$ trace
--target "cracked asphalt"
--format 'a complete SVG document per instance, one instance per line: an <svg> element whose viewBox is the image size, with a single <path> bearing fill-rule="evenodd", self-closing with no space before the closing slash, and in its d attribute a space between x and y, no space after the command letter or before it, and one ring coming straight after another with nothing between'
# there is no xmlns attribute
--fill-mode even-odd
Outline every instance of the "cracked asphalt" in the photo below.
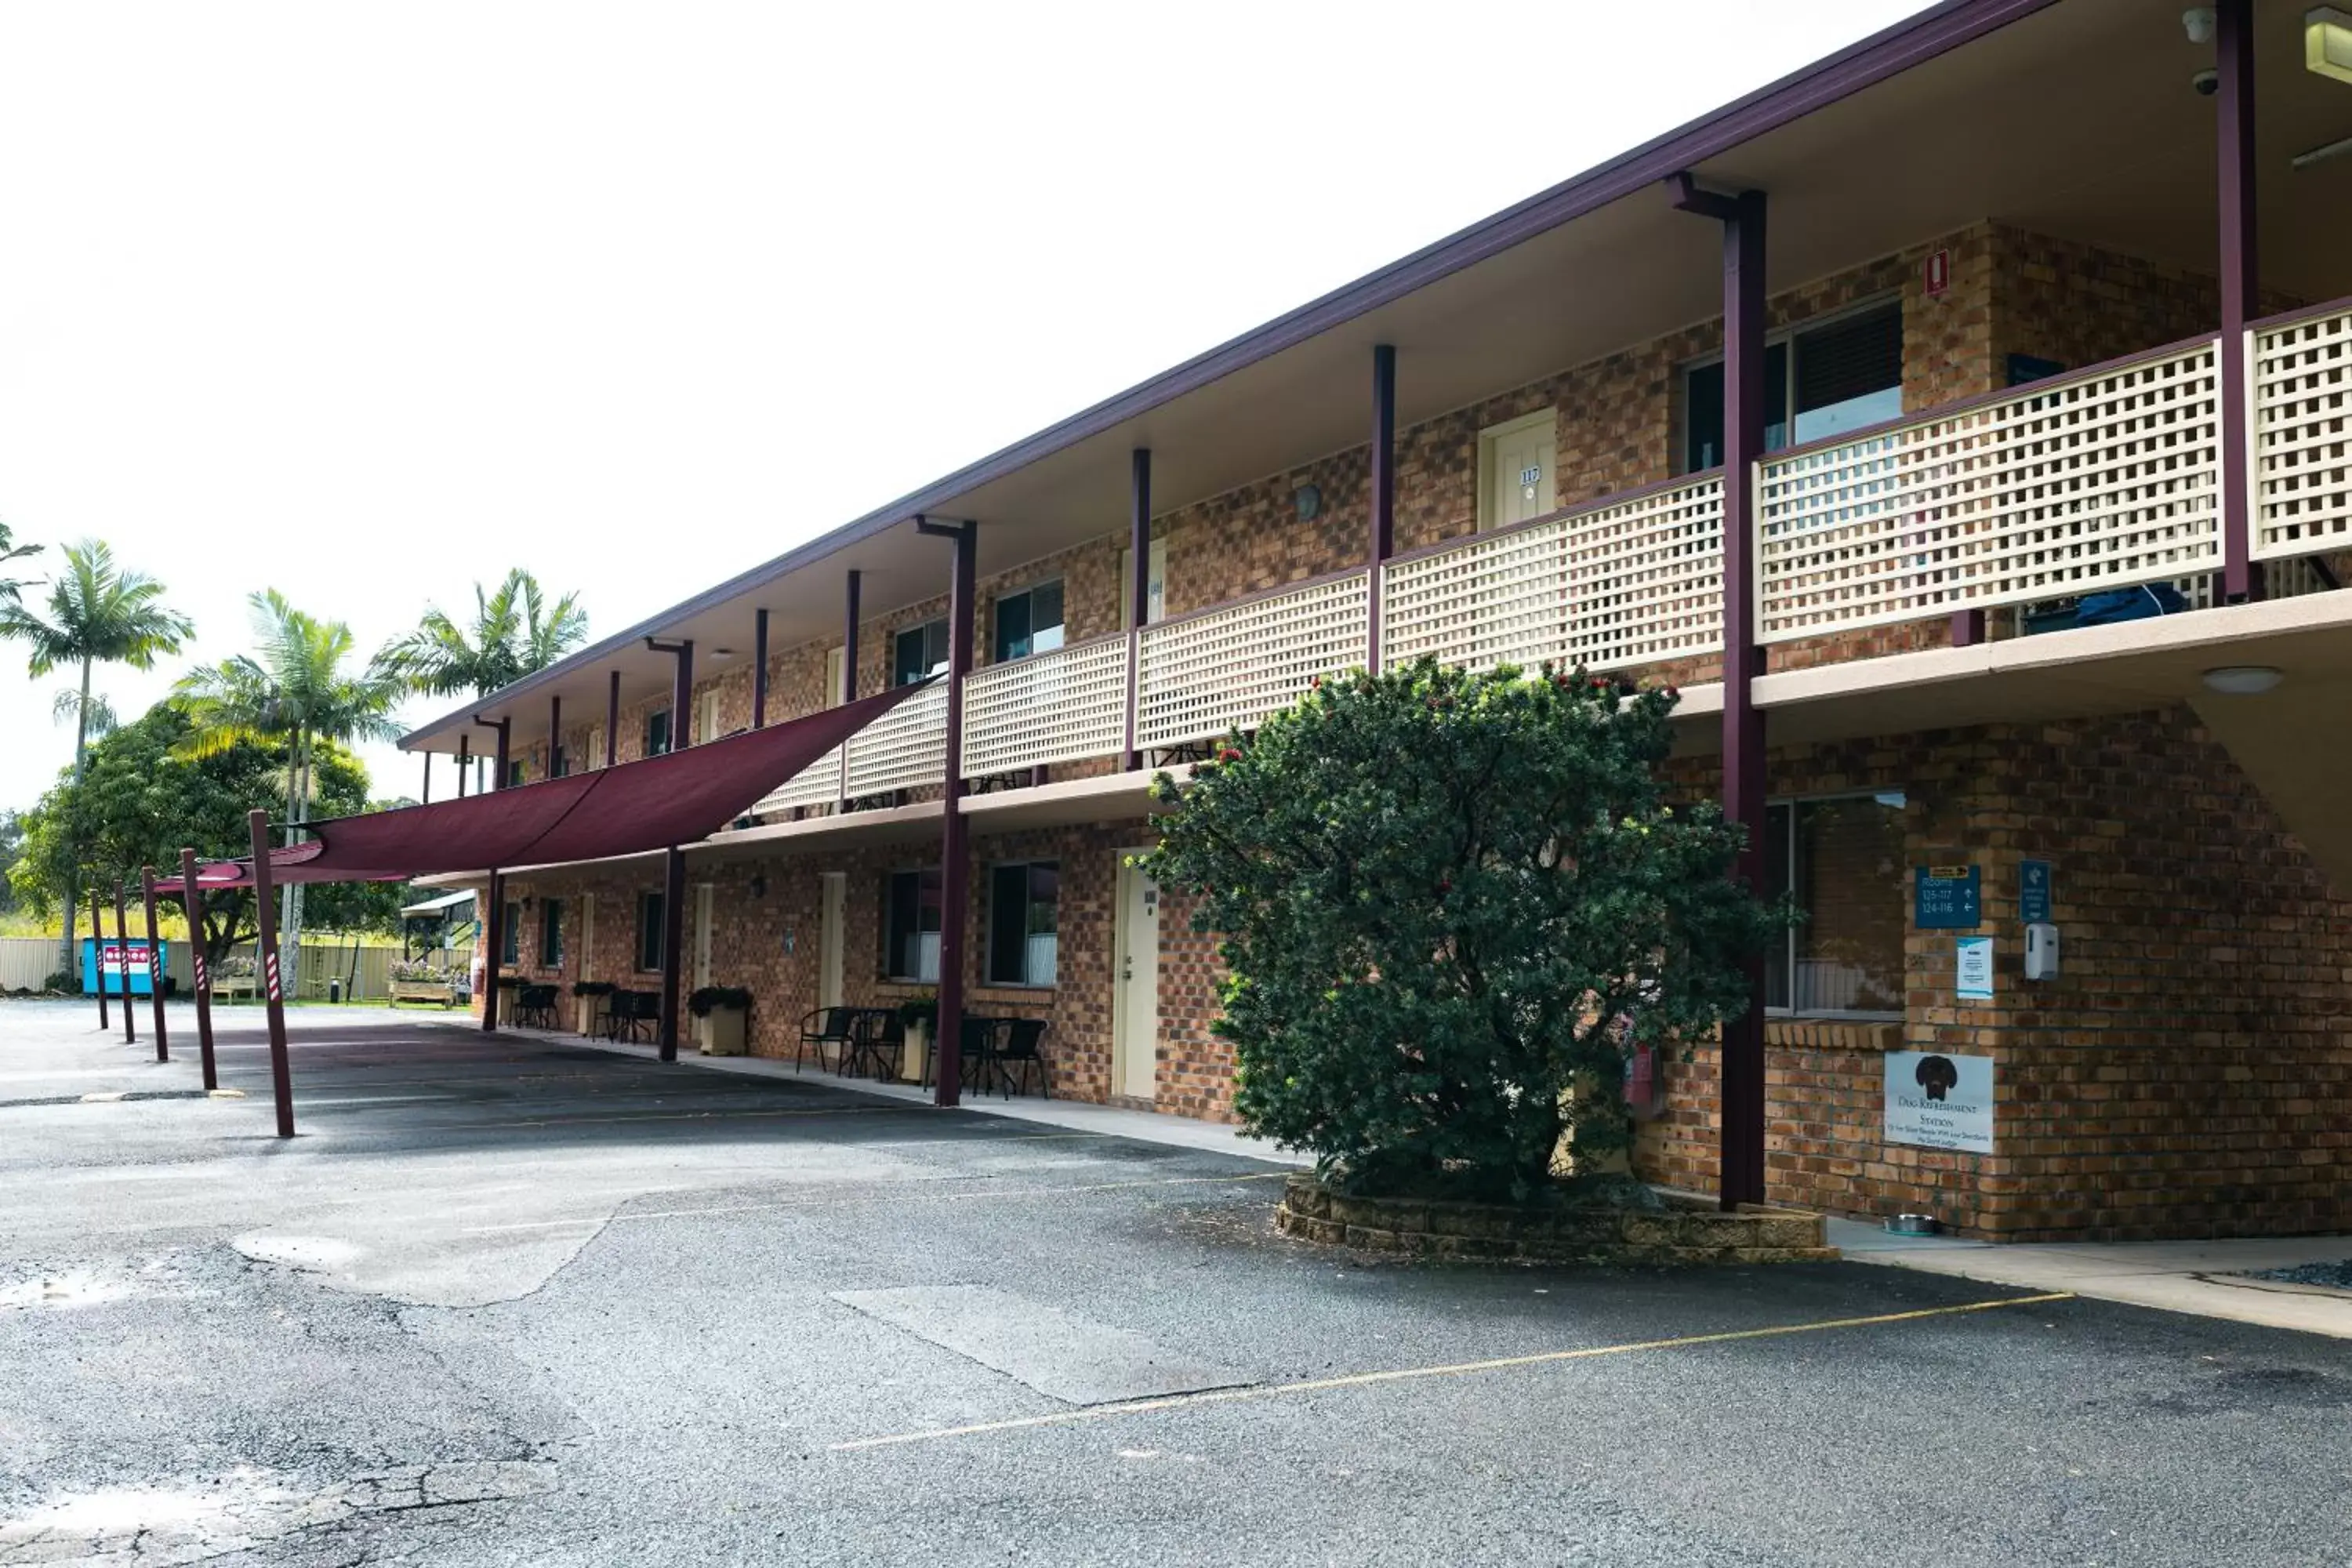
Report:
<svg viewBox="0 0 2352 1568"><path fill-rule="evenodd" d="M201 1099L184 1017L171 1065L100 1032L78 1005L0 1004L0 1563L1351 1563L1685 1565L2352 1563L2352 1343L1847 1264L1685 1272L1412 1267L1291 1243L1269 1229L1281 1172L1245 1159L858 1096L814 1073L799 1082L725 1075L362 1009L295 1013L299 1139L271 1138L266 1058L251 1010L224 1020L223 1074L247 1099Z"/></svg>

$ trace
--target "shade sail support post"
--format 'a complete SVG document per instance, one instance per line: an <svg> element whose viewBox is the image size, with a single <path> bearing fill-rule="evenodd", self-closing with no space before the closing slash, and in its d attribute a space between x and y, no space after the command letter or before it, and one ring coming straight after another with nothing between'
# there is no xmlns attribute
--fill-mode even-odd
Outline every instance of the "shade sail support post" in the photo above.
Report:
<svg viewBox="0 0 2352 1568"><path fill-rule="evenodd" d="M210 1008L210 975L205 950L203 907L205 899L198 879L197 858L193 847L183 847L180 853L184 910L189 928L192 962L193 989L204 1087L208 1092L219 1089Z"/></svg>
<svg viewBox="0 0 2352 1568"><path fill-rule="evenodd" d="M467 798L471 764L470 733L460 733L457 758L457 799Z"/></svg>
<svg viewBox="0 0 2352 1568"><path fill-rule="evenodd" d="M123 881L118 878L115 888L116 939L121 954L122 973L121 995L124 1042L135 1045L135 1012L131 999L129 933L127 924L127 896ZM100 967L103 971L103 954L101 950Z"/></svg>
<svg viewBox="0 0 2352 1568"><path fill-rule="evenodd" d="M278 1137L287 1140L296 1136L276 918L271 907L274 881L270 869L268 813L257 809L248 814L257 924L257 941L266 1011Z"/></svg>
<svg viewBox="0 0 2352 1568"><path fill-rule="evenodd" d="M146 866L141 870L151 988L152 1020L157 1062L169 1062L164 1005L164 982L168 965L163 962L163 951L161 943L157 913L155 872L153 866Z"/></svg>
<svg viewBox="0 0 2352 1568"><path fill-rule="evenodd" d="M609 769L616 764L622 675L617 668L609 673L604 753L602 766Z"/></svg>
<svg viewBox="0 0 2352 1568"><path fill-rule="evenodd" d="M971 521L950 522L917 518L919 532L950 540L950 642L943 780L940 937L935 1052L937 1068L935 1103L944 1108L959 1104L968 908L971 899L967 816L963 814L962 732L965 684L971 668L975 618L977 523Z"/></svg>
<svg viewBox="0 0 2352 1568"><path fill-rule="evenodd" d="M481 1030L487 1033L496 1033L499 1027L499 980L503 959L506 932L505 878L498 868L489 870L486 894L487 906L482 921L485 978Z"/></svg>
<svg viewBox="0 0 2352 1568"><path fill-rule="evenodd" d="M769 679L770 611L763 607L754 610L753 664L751 729L765 728Z"/></svg>
<svg viewBox="0 0 2352 1568"><path fill-rule="evenodd" d="M100 1027L103 1032L111 1028L104 953L104 927L102 918L102 896L95 878L91 882L89 895L90 931Z"/></svg>

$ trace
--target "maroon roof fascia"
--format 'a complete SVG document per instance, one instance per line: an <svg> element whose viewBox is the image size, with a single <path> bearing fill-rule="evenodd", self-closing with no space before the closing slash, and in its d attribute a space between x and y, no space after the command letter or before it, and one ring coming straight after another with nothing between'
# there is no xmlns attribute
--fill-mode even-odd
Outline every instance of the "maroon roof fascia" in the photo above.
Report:
<svg viewBox="0 0 2352 1568"><path fill-rule="evenodd" d="M1309 302L655 616L481 700L474 708L487 710L702 613L923 513L941 511L960 497L1518 245L2055 4L2060 0L1945 0L1931 7ZM467 711L462 709L410 732L402 745Z"/></svg>

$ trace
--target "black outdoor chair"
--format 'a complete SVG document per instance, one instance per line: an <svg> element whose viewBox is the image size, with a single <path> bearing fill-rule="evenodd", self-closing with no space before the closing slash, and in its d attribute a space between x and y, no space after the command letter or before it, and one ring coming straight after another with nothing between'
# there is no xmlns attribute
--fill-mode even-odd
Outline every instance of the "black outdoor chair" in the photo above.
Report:
<svg viewBox="0 0 2352 1568"><path fill-rule="evenodd" d="M898 1077L905 1042L905 1026L895 1009L880 1008L854 1009L849 1043L839 1058L839 1071L844 1074L859 1073L878 1079Z"/></svg>
<svg viewBox="0 0 2352 1568"><path fill-rule="evenodd" d="M1002 1032L1009 1019L968 1016L962 1019L960 1036L959 1071L961 1081L977 1092L983 1090L985 1079L994 1061ZM936 1026L924 1066L921 1081L927 1087L931 1083L938 1042Z"/></svg>
<svg viewBox="0 0 2352 1568"><path fill-rule="evenodd" d="M553 1029L557 1027L556 1016L558 988L551 984L527 984L520 988L516 1002L515 1022L518 1026Z"/></svg>
<svg viewBox="0 0 2352 1568"><path fill-rule="evenodd" d="M656 992L617 990L610 996L606 1022L606 1037L617 1041L625 1037L632 1040L649 1039L657 1029L660 1018L660 995Z"/></svg>
<svg viewBox="0 0 2352 1568"><path fill-rule="evenodd" d="M845 1005L814 1009L803 1019L795 1057L795 1072L800 1071L803 1058L814 1047L821 1067L824 1066L824 1048L828 1044L834 1047L835 1063L842 1063L846 1059L851 1046L853 1020L856 1010Z"/></svg>
<svg viewBox="0 0 2352 1568"><path fill-rule="evenodd" d="M1044 1020L1025 1018L1003 1019L1003 1026L990 1050L989 1064L1006 1097L1010 1099L1012 1071L1021 1072L1024 1085L1033 1071L1042 1098L1050 1099L1050 1071L1041 1046L1047 1026Z"/></svg>

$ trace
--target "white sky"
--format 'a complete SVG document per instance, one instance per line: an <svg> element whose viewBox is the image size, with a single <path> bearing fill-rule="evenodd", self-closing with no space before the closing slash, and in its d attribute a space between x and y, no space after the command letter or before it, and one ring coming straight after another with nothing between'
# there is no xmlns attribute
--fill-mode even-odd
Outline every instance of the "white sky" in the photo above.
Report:
<svg viewBox="0 0 2352 1568"><path fill-rule="evenodd" d="M1479 6L1209 0L1178 5L644 4L142 5L9 0L0 17L0 515L31 541L103 537L198 623L188 658L150 676L102 669L98 688L135 714L184 668L246 646L245 594L268 584L375 647L436 600L455 613L513 563L584 595L594 633L609 632L1922 7L1914 0L1692 0L1631 7L1582 0L1489 0ZM70 756L48 704L63 676L35 683L0 649L0 805L28 805ZM372 750L379 794L415 792L417 763Z"/></svg>

